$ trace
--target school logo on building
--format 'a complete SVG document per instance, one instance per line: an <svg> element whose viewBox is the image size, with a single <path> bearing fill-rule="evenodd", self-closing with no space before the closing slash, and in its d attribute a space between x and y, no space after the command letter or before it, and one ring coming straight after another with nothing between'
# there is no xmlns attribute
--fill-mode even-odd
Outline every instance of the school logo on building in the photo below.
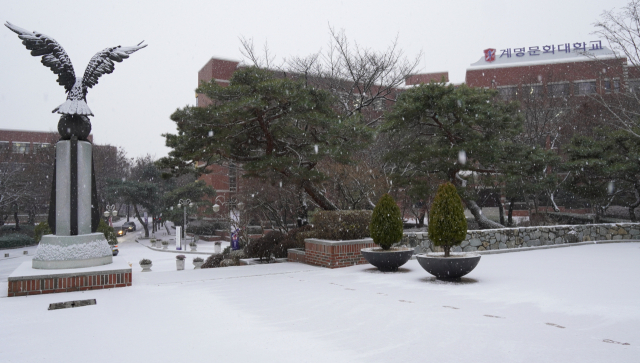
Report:
<svg viewBox="0 0 640 363"><path fill-rule="evenodd" d="M484 51L485 57L485 61L490 62L496 61L495 60L496 49L491 49L491 48L489 49L485 49Z"/></svg>

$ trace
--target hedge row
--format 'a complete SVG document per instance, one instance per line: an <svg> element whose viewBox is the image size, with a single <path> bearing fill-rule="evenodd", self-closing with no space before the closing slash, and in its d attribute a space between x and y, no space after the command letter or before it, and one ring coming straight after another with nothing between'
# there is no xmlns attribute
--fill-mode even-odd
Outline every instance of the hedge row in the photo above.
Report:
<svg viewBox="0 0 640 363"><path fill-rule="evenodd" d="M36 244L35 240L31 237L24 234L16 233L5 235L0 237L0 249L21 247Z"/></svg>

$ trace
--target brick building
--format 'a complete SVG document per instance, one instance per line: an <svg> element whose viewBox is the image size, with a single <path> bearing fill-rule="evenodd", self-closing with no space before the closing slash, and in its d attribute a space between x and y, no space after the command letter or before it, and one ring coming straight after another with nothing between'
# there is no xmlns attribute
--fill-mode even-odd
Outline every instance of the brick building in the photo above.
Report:
<svg viewBox="0 0 640 363"><path fill-rule="evenodd" d="M629 78L629 69L626 58L617 56L607 48L601 46L601 40L578 43L556 44L523 48L504 49L497 51L493 49L486 49L483 57L466 70L466 84L472 87L496 88L504 99L512 99L524 94L545 94L552 97L567 97L614 93L628 86L637 86L637 82Z"/></svg>

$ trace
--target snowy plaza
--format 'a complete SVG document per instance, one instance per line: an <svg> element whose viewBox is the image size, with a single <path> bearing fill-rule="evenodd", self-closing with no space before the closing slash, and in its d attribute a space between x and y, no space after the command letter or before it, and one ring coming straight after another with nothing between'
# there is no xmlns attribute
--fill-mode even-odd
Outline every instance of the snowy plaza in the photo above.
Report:
<svg viewBox="0 0 640 363"><path fill-rule="evenodd" d="M485 255L476 269L457 283L438 281L423 270L415 260L411 260L396 273L382 273L369 264L337 269L320 268L299 263L285 263L193 270L190 253L185 271L176 271L175 254L150 250L128 236L120 242L120 257L133 264L133 286L114 289L6 298L6 288L1 289L0 310L4 338L0 342L2 362L141 362L171 362L201 360L233 362L426 362L637 362L640 355L640 282L640 243L611 243ZM10 250L12 258L0 260L3 287L16 265L32 257L22 255L22 250ZM96 298L97 305L48 311L50 303ZM142 273L137 261L143 257L153 259L152 273Z"/></svg>

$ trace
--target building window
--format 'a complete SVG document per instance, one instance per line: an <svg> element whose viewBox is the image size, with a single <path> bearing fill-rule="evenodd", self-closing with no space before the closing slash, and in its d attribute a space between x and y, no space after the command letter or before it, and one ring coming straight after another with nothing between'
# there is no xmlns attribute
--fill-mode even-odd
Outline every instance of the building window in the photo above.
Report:
<svg viewBox="0 0 640 363"><path fill-rule="evenodd" d="M627 83L629 91L629 92L634 93L640 93L640 80L629 80Z"/></svg>
<svg viewBox="0 0 640 363"><path fill-rule="evenodd" d="M383 111L385 107L385 103L386 99L384 98L376 98L373 103L375 112L376 111Z"/></svg>
<svg viewBox="0 0 640 363"><path fill-rule="evenodd" d="M510 86L508 87L498 87L499 97L503 100L508 101L513 99L516 98L517 94L517 86Z"/></svg>
<svg viewBox="0 0 640 363"><path fill-rule="evenodd" d="M0 153L4 153L9 151L10 149L10 143L7 141L0 141Z"/></svg>
<svg viewBox="0 0 640 363"><path fill-rule="evenodd" d="M523 95L526 96L541 96L543 93L543 87L540 83L535 85L523 85Z"/></svg>
<svg viewBox="0 0 640 363"><path fill-rule="evenodd" d="M596 92L596 82L594 81L588 81L584 82L578 82L574 83L574 94L577 95L584 95L595 94Z"/></svg>
<svg viewBox="0 0 640 363"><path fill-rule="evenodd" d="M24 154L28 154L30 151L30 143L26 142L12 142L12 151L13 153Z"/></svg>
<svg viewBox="0 0 640 363"><path fill-rule="evenodd" d="M33 152L36 153L40 151L44 151L52 145L48 143L33 143Z"/></svg>
<svg viewBox="0 0 640 363"><path fill-rule="evenodd" d="M619 91L620 84L618 79L614 79L612 80L605 80L604 83L604 88L606 93L618 93Z"/></svg>
<svg viewBox="0 0 640 363"><path fill-rule="evenodd" d="M548 88L548 93L550 97L565 97L570 95L570 90L569 83L558 83L554 84L550 84L546 87Z"/></svg>

